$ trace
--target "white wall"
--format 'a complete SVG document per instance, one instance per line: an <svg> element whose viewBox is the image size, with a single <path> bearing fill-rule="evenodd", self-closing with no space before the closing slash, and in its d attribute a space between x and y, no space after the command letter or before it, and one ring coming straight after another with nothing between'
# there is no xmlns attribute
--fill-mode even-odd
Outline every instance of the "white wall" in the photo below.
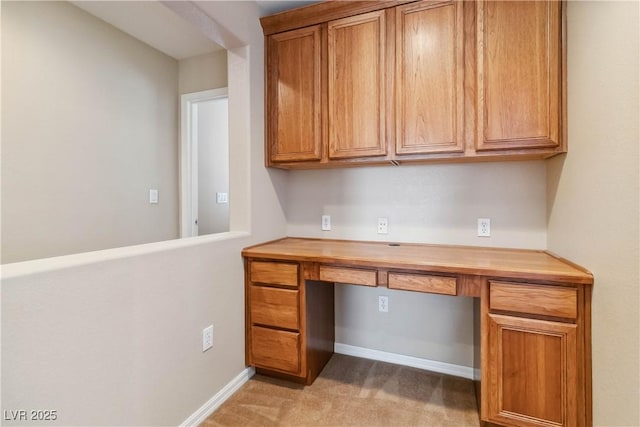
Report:
<svg viewBox="0 0 640 427"><path fill-rule="evenodd" d="M640 191L639 154L640 139L639 126L639 4L635 2L568 2L568 114L569 152L567 156L551 160L548 164L548 245L550 250L581 264L593 272L595 280L592 305L593 385L594 425L621 426L640 426L640 355L639 318L640 306L639 195Z"/></svg>
<svg viewBox="0 0 640 427"><path fill-rule="evenodd" d="M178 178L177 61L138 41L67 2L2 2L2 104L3 116L2 139L2 262L6 263L170 239L178 237ZM159 189L159 204L150 206L148 193L151 188Z"/></svg>
<svg viewBox="0 0 640 427"><path fill-rule="evenodd" d="M288 178L287 209L287 235L294 236L435 243L528 248L546 248L546 171L544 161L356 168L312 171L290 171ZM336 287L336 342L471 367L473 363L473 306L471 298L450 297L350 286ZM491 217L491 238L476 237L478 217ZM389 235L376 234L377 217L389 217ZM377 295L389 295L389 313L377 313ZM331 214L333 231L320 231L321 214Z"/></svg>
<svg viewBox="0 0 640 427"><path fill-rule="evenodd" d="M247 245L280 237L285 234L285 220L279 194L284 193L283 174L266 172L263 163L263 41L256 5L248 2L227 4L215 2L207 11L216 21L198 20L243 43L224 46L229 49L229 92L231 187L240 189L232 202L239 213L231 229L250 230L250 234L231 233L235 238L224 240L225 236L206 236L2 266L2 409L50 408L59 410L58 425L177 425L188 417L244 369L244 325L243 269L240 250ZM201 330L211 322L214 326L214 349L201 353ZM222 21L229 29L218 25Z"/></svg>

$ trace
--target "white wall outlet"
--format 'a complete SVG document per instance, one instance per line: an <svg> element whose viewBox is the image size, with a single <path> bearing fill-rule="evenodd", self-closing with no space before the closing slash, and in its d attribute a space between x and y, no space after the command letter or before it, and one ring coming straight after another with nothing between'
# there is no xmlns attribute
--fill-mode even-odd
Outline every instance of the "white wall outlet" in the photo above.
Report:
<svg viewBox="0 0 640 427"><path fill-rule="evenodd" d="M388 234L388 218L386 217L379 217L378 219L377 232L379 234Z"/></svg>
<svg viewBox="0 0 640 427"><path fill-rule="evenodd" d="M149 192L149 203L152 204L157 204L158 202L158 190L156 189L150 189Z"/></svg>
<svg viewBox="0 0 640 427"><path fill-rule="evenodd" d="M202 351L204 352L213 347L213 325L210 325L202 330Z"/></svg>
<svg viewBox="0 0 640 427"><path fill-rule="evenodd" d="M491 233L490 226L490 222L491 222L490 218L478 218L477 221L477 236L482 237L490 237Z"/></svg>
<svg viewBox="0 0 640 427"><path fill-rule="evenodd" d="M321 229L324 231L330 231L331 229L331 216L329 215L322 215L321 224Z"/></svg>
<svg viewBox="0 0 640 427"><path fill-rule="evenodd" d="M216 203L220 204L224 204L228 203L228 193L224 192L217 192L216 195Z"/></svg>
<svg viewBox="0 0 640 427"><path fill-rule="evenodd" d="M385 312L385 313L389 311L389 307L388 296L379 296L378 303L379 303L378 310L379 308L379 312Z"/></svg>

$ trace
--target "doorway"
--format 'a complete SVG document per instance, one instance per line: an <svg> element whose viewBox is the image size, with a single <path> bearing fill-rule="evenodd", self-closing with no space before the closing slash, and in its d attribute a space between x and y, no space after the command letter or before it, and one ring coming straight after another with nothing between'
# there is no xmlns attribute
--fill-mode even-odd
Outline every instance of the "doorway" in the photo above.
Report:
<svg viewBox="0 0 640 427"><path fill-rule="evenodd" d="M189 237L229 231L229 154L228 131L228 88L221 88L181 95L181 200L180 221L181 237Z"/></svg>

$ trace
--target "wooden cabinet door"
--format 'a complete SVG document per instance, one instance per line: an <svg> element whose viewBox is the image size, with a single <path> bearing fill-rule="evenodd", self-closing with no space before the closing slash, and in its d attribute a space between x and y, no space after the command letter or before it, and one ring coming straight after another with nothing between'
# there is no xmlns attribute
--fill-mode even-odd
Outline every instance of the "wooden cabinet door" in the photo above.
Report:
<svg viewBox="0 0 640 427"><path fill-rule="evenodd" d="M464 70L463 57L463 2L457 1L443 2L423 1L402 6L396 8L395 32L396 42L396 154L407 154L443 152L463 152L463 129L464 99L463 74Z"/></svg>
<svg viewBox="0 0 640 427"><path fill-rule="evenodd" d="M477 20L477 125L476 150L534 148L552 148L560 145L561 131L561 13L562 3L558 1L478 1L476 6Z"/></svg>
<svg viewBox="0 0 640 427"><path fill-rule="evenodd" d="M287 162L321 160L321 27L317 25L311 27L290 31L269 36L267 42L267 137L270 162Z"/></svg>
<svg viewBox="0 0 640 427"><path fill-rule="evenodd" d="M488 399L487 421L501 424L519 426L578 426L577 403L575 397L578 393L577 386L578 367L577 354L577 326L573 324L488 314L488 352L483 380L488 382L488 393L482 399Z"/></svg>
<svg viewBox="0 0 640 427"><path fill-rule="evenodd" d="M328 114L329 158L338 159L382 155L386 155L385 130L385 10L378 11L332 21L328 25Z"/></svg>

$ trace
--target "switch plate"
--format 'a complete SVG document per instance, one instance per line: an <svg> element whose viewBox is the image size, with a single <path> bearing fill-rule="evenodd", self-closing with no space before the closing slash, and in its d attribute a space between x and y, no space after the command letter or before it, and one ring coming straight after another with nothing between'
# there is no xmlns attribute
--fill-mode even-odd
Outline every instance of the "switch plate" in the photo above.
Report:
<svg viewBox="0 0 640 427"><path fill-rule="evenodd" d="M379 305L379 312L388 312L389 310L388 296L379 296L379 301L378 299Z"/></svg>
<svg viewBox="0 0 640 427"><path fill-rule="evenodd" d="M216 195L216 203L220 204L224 204L228 203L228 193L224 192L217 192Z"/></svg>
<svg viewBox="0 0 640 427"><path fill-rule="evenodd" d="M213 325L209 325L209 326L202 330L202 351L204 352L213 347Z"/></svg>
<svg viewBox="0 0 640 427"><path fill-rule="evenodd" d="M156 189L150 189L149 192L149 203L152 204L157 204L158 202L158 190Z"/></svg>
<svg viewBox="0 0 640 427"><path fill-rule="evenodd" d="M377 232L379 234L388 234L388 218L384 217L379 217L378 219Z"/></svg>
<svg viewBox="0 0 640 427"><path fill-rule="evenodd" d="M331 216L329 215L322 215L321 224L321 229L324 231L330 231L331 229Z"/></svg>
<svg viewBox="0 0 640 427"><path fill-rule="evenodd" d="M480 237L490 237L491 233L490 226L490 218L478 218L477 221L477 236Z"/></svg>

